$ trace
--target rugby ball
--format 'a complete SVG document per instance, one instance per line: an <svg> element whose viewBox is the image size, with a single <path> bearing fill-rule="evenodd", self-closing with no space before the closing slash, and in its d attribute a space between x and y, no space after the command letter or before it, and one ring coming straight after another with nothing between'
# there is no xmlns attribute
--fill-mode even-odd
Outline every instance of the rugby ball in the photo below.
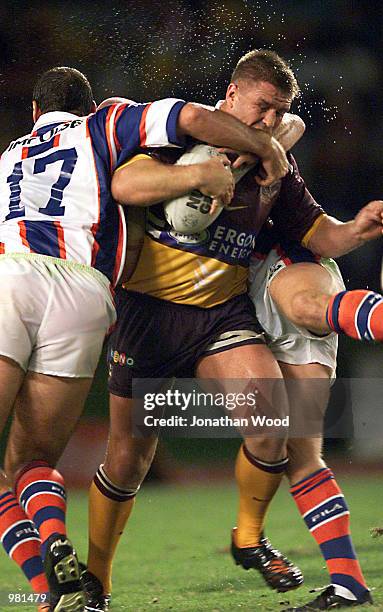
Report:
<svg viewBox="0 0 383 612"><path fill-rule="evenodd" d="M174 230L183 234L193 234L201 232L212 223L219 215L222 211L223 207L219 205L213 214L209 214L213 198L203 195L198 189L182 196L168 200L164 204L164 211L167 222L171 225ZM220 155L219 151L215 148L211 146L202 144L197 144L184 154L177 160L176 165L190 165L204 162L212 158Z"/></svg>

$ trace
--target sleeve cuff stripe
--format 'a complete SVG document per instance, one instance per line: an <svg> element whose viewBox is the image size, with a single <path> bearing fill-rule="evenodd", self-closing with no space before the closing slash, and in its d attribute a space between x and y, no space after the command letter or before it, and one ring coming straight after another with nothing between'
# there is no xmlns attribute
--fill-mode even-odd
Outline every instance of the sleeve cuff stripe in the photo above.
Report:
<svg viewBox="0 0 383 612"><path fill-rule="evenodd" d="M326 214L321 214L314 222L313 224L308 231L307 231L302 240L301 243L304 247L308 248L308 243L312 237L313 235L317 230L319 226L322 222L327 216Z"/></svg>
<svg viewBox="0 0 383 612"><path fill-rule="evenodd" d="M132 157L132 158L125 162L114 171L116 172L133 163L144 159L150 159L152 158L148 155L143 154L139 154Z"/></svg>

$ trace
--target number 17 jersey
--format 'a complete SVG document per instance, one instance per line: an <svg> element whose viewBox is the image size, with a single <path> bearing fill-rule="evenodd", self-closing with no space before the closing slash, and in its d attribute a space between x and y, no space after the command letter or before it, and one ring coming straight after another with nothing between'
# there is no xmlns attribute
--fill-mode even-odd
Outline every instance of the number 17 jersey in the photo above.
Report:
<svg viewBox="0 0 383 612"><path fill-rule="evenodd" d="M122 208L113 201L110 190L111 178L115 168L133 155L148 147L182 146L183 142L177 137L176 128L178 115L185 102L175 99L166 99L146 104L114 104L86 117L80 117L66 112L48 112L40 116L31 133L12 142L0 158L0 254L21 253L43 255L75 262L96 268L115 285L118 281L124 263L126 243L125 219Z"/></svg>

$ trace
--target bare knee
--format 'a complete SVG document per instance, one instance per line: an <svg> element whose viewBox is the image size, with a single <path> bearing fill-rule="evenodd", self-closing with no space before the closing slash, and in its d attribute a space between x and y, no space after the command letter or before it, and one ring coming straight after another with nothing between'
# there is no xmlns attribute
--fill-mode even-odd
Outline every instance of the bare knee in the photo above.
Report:
<svg viewBox="0 0 383 612"><path fill-rule="evenodd" d="M141 485L152 463L157 444L157 438L135 439L118 438L114 437L109 440L104 466L106 471L112 482L121 487L125 488L134 489Z"/></svg>
<svg viewBox="0 0 383 612"><path fill-rule="evenodd" d="M312 291L300 291L292 295L290 305L290 313L289 317L294 324L319 333L327 333L329 330L326 320L326 312L327 306L330 296L326 294Z"/></svg>

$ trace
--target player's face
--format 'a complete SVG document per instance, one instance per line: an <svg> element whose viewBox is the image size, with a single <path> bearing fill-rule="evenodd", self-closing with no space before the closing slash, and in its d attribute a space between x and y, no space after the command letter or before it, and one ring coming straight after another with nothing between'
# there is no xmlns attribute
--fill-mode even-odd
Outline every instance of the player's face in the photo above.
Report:
<svg viewBox="0 0 383 612"><path fill-rule="evenodd" d="M225 110L237 118L250 127L263 130L271 134L278 127L282 120L284 114L290 110L292 99L286 94L282 92L269 82L261 81L257 82L245 81L240 81L237 83L231 83L228 88L225 103Z"/></svg>

